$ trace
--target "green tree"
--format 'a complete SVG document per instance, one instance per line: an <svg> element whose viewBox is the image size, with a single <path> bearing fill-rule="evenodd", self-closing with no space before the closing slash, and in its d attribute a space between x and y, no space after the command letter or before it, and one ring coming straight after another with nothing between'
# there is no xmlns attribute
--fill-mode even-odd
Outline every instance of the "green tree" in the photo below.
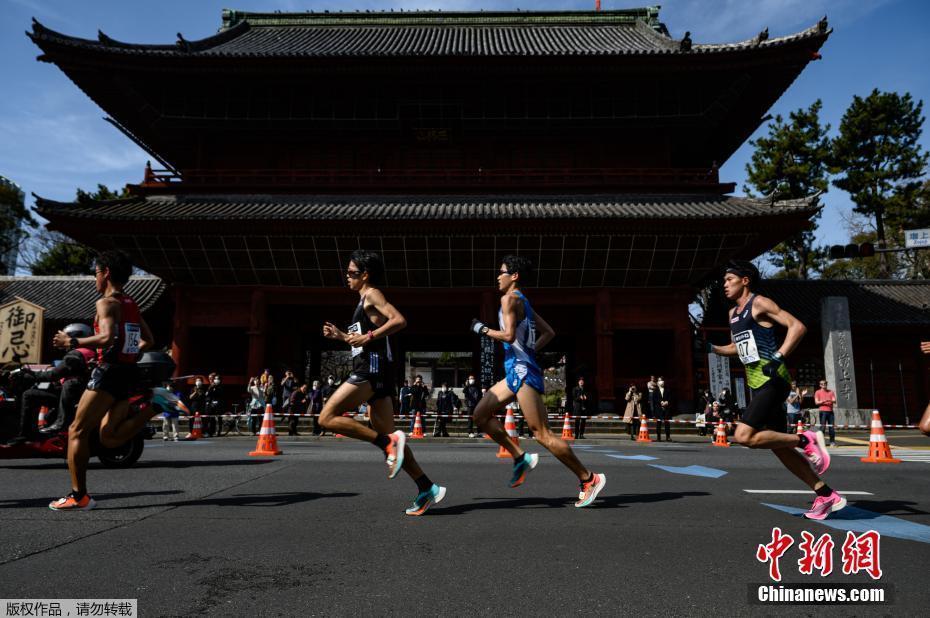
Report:
<svg viewBox="0 0 930 618"><path fill-rule="evenodd" d="M86 275L92 272L94 261L97 251L77 242L62 234L46 230L33 239L37 246L34 251L36 257L28 265L33 275ZM125 192L117 193L100 183L95 192L87 192L81 189L77 190L76 198L79 203L85 203L90 201L118 199L125 196Z"/></svg>
<svg viewBox="0 0 930 618"><path fill-rule="evenodd" d="M855 204L854 211L873 220L878 247L887 247L886 223L893 224L892 229L906 217L913 204L909 197L915 195L929 158L919 144L924 118L921 114L923 101L915 102L909 93L881 92L875 89L865 99L855 95L840 123L838 136L833 140L831 170L841 176L832 181L834 185L848 192ZM881 278L889 278L893 272L892 260L883 252L878 259Z"/></svg>
<svg viewBox="0 0 930 618"><path fill-rule="evenodd" d="M24 227L31 228L36 228L39 224L24 204L22 191L14 184L0 177L0 254L5 254L14 246L20 243L25 232ZM15 274L12 272L3 272L2 274Z"/></svg>
<svg viewBox="0 0 930 618"><path fill-rule="evenodd" d="M750 142L755 149L750 162L746 166L748 185L743 185L747 194L775 194L776 199L800 199L828 190L827 176L830 152L830 142L827 136L829 125L821 125L819 115L823 104L819 99L806 109L799 109L790 113L787 121L779 114L768 127L768 134ZM810 270L818 270L824 259L824 252L814 248L816 222L820 215L818 211L811 229L799 232L776 246L768 256L769 263L780 269L773 278L809 279Z"/></svg>

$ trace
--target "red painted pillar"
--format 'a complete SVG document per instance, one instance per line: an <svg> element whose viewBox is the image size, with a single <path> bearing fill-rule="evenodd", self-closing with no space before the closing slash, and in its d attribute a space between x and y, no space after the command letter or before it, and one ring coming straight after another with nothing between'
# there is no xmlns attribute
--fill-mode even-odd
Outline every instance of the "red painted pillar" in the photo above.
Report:
<svg viewBox="0 0 930 618"><path fill-rule="evenodd" d="M173 291L174 299L174 315L172 331L171 355L176 365L175 376L187 375L188 367L186 353L189 341L189 331L190 301L184 286L176 286Z"/></svg>
<svg viewBox="0 0 930 618"><path fill-rule="evenodd" d="M259 375L263 368L262 366L265 360L266 340L266 300L264 290L257 289L252 292L251 300L250 327L248 332L249 338L248 367L248 373L249 377Z"/></svg>
<svg viewBox="0 0 930 618"><path fill-rule="evenodd" d="M597 391L601 411L613 411L615 396L614 392L613 345L614 331L612 321L612 307L610 289L602 289L597 293L595 312L595 326L597 373Z"/></svg>

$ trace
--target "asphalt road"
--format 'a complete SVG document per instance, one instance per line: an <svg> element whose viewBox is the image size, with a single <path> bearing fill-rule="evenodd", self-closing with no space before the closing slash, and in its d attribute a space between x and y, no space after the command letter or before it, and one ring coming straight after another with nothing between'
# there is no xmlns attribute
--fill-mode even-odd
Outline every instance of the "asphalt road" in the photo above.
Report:
<svg viewBox="0 0 930 618"><path fill-rule="evenodd" d="M704 443L638 444L623 440L585 441L578 452L591 469L607 474L608 484L595 507L575 510L576 480L552 457L530 441L528 449L541 454L540 464L520 489L508 489L509 461L496 459L490 441L412 445L429 476L449 488L445 501L421 518L403 516L416 488L404 475L388 482L378 453L371 446L348 441L281 438L283 456L251 459L252 439L226 438L188 443L149 442L141 461L132 470L91 469L88 482L99 508L84 513L55 513L45 506L68 489L65 463L51 460L0 461L0 598L139 598L140 616L225 615L229 616L542 614L651 615L771 615L788 611L795 615L925 615L930 599L926 578L930 567L930 467L926 442L907 450L913 460L897 465L860 464L861 446L837 448L827 480L837 489L868 493L850 495L846 514L828 526L785 511L809 505L813 495L745 492L802 489L769 452L715 448ZM761 606L748 604L749 585L769 582L767 565L755 559L757 545L769 542L775 525L797 540L780 561L785 583L887 585L894 602L876 606ZM841 573L843 528L881 530L881 580ZM833 574L823 577L798 573L800 533L806 530L818 536L828 532L835 543Z"/></svg>

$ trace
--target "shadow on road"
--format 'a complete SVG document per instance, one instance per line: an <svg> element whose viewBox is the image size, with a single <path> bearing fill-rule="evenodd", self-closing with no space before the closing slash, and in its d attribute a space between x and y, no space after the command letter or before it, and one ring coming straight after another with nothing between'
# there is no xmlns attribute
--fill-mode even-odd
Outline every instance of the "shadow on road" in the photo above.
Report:
<svg viewBox="0 0 930 618"><path fill-rule="evenodd" d="M153 461L139 461L128 469L137 469L141 468L148 469L164 468L173 469L182 469L194 467L198 468L224 466L247 466L274 463L274 459L267 459L241 458L243 459L219 460L175 460ZM67 469L67 461L61 460L37 464L9 466L0 466L20 470L33 470L56 469L60 468ZM103 465L98 462L91 461L88 469L102 469Z"/></svg>
<svg viewBox="0 0 930 618"><path fill-rule="evenodd" d="M870 511L876 514L900 516L915 515L926 515L930 513L913 507L919 503L911 501L889 500L850 500L850 504L856 507ZM842 519L843 510L835 514L831 517Z"/></svg>
<svg viewBox="0 0 930 618"><path fill-rule="evenodd" d="M326 498L335 498L356 497L358 493L346 493L286 492L288 493L264 494L240 494L224 497L212 497L172 502L166 502L153 505L138 505L114 507L114 510L127 510L149 508L153 506L164 507L209 506L248 506L275 507L286 506Z"/></svg>
<svg viewBox="0 0 930 618"><path fill-rule="evenodd" d="M497 500L456 505L444 508L436 506L429 512L434 515L456 515L476 510L510 509L517 508L558 508L573 507L574 498L546 498L536 497L529 498ZM710 496L709 492L660 492L649 494L627 494L611 496L600 496L592 506L586 508L596 509L611 508L627 508L626 505L637 503L652 503L689 497ZM479 498L476 500L492 500Z"/></svg>
<svg viewBox="0 0 930 618"><path fill-rule="evenodd" d="M148 491L117 493L91 493L95 501L138 497L141 496L162 496L182 494L184 492L180 490L167 490L163 491ZM47 507L49 503L57 499L53 497L47 497L45 498L33 498L18 500L0 499L0 508L32 508Z"/></svg>

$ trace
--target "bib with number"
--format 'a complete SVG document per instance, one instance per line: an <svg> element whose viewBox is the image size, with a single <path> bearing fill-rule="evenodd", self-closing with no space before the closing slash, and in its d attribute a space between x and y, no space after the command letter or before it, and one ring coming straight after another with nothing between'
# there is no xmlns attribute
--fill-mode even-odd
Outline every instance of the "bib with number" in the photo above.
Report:
<svg viewBox="0 0 930 618"><path fill-rule="evenodd" d="M124 323L124 332L123 343L121 352L124 354L135 355L140 351L141 329L140 325L136 323Z"/></svg>
<svg viewBox="0 0 930 618"><path fill-rule="evenodd" d="M361 334L361 325L359 321L350 325L347 329L347 334ZM358 346L360 347L351 347L351 354L353 358L357 356L362 353L364 347Z"/></svg>
<svg viewBox="0 0 930 618"><path fill-rule="evenodd" d="M750 329L733 335L733 341L736 346L738 356L744 365L752 364L761 360L758 350L757 344L753 333Z"/></svg>

